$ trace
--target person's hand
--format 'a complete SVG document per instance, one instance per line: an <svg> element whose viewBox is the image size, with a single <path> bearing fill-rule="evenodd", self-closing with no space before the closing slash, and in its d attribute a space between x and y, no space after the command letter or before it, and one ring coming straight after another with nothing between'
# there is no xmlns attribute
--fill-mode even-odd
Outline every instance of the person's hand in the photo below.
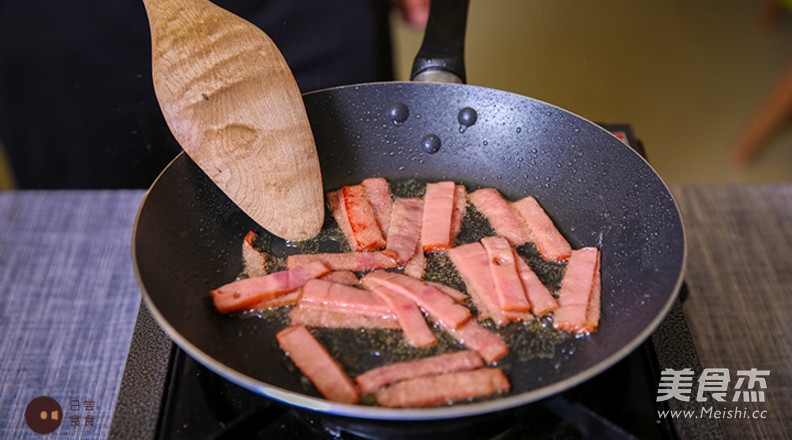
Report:
<svg viewBox="0 0 792 440"><path fill-rule="evenodd" d="M412 26L425 26L428 20L430 0L394 0L392 3L401 13L402 18L405 23Z"/></svg>

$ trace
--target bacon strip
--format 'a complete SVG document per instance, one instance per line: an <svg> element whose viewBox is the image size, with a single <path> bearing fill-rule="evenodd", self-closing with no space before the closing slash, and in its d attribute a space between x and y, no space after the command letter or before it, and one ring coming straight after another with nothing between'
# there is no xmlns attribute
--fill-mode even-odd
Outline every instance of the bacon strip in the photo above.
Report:
<svg viewBox="0 0 792 440"><path fill-rule="evenodd" d="M456 185L454 195L454 203L451 220L450 243L452 247L455 244L456 238L460 231L461 231L462 223L466 209L467 202L466 197L467 191L464 185Z"/></svg>
<svg viewBox="0 0 792 440"><path fill-rule="evenodd" d="M450 181L432 183L426 184L426 191L424 197L424 206L420 238L421 248L426 252L442 252L451 247L451 226L454 207L454 197L456 185Z"/></svg>
<svg viewBox="0 0 792 440"><path fill-rule="evenodd" d="M298 305L289 312L290 325L303 325L309 327L334 328L382 328L396 330L401 329L395 315L381 316L362 313L351 313L348 311L341 311L301 306Z"/></svg>
<svg viewBox="0 0 792 440"><path fill-rule="evenodd" d="M599 285L599 278L595 274L599 272L599 251L593 247L588 247L578 250L574 250L567 264L566 271L562 280L558 299L560 306L554 313L553 322L554 327L573 332L595 332L597 325L594 321L593 308L599 309L599 291L602 287L595 287L595 280ZM587 316L590 303L592 307L592 316ZM596 317L598 322L598 312Z"/></svg>
<svg viewBox="0 0 792 440"><path fill-rule="evenodd" d="M284 329L276 335L282 349L287 352L297 366L311 381L322 395L329 400L343 403L354 404L359 401L360 395L354 383L344 372L339 365L329 354L321 344L314 338L305 326L296 326Z"/></svg>
<svg viewBox="0 0 792 440"><path fill-rule="evenodd" d="M257 238L257 234L250 230L244 238L242 248L242 255L244 266L244 272L250 277L260 277L268 274L266 259L265 255L256 249L253 245L253 241Z"/></svg>
<svg viewBox="0 0 792 440"><path fill-rule="evenodd" d="M430 281L425 281L425 283L429 285L438 289L438 290L452 298L455 302L459 303L463 302L469 298L467 294L444 284L439 283Z"/></svg>
<svg viewBox="0 0 792 440"><path fill-rule="evenodd" d="M384 248L386 243L376 219L373 208L366 195L365 189L360 185L341 187L342 195L350 225L358 246L352 250L361 251L372 251Z"/></svg>
<svg viewBox="0 0 792 440"><path fill-rule="evenodd" d="M414 278L419 279L423 278L426 260L425 254L421 248L417 247L416 251L412 258L404 265L403 273Z"/></svg>
<svg viewBox="0 0 792 440"><path fill-rule="evenodd" d="M374 315L387 316L393 313L388 305L379 297L368 291L319 279L310 280L303 286L302 294L298 300L298 304L340 311L351 310L367 311Z"/></svg>
<svg viewBox="0 0 792 440"><path fill-rule="evenodd" d="M427 324L417 304L400 293L389 287L385 286L379 286L372 292L382 298L395 315L403 331L408 344L417 347L427 347L436 344L436 338ZM367 287L364 276L363 285Z"/></svg>
<svg viewBox="0 0 792 440"><path fill-rule="evenodd" d="M286 260L286 267L291 268L301 266L313 262L320 262L327 266L329 270L337 271L341 270L354 271L356 272L398 267L398 265L393 259L381 252L352 252L350 253L330 253L308 254L297 254L288 256Z"/></svg>
<svg viewBox="0 0 792 440"><path fill-rule="evenodd" d="M521 280L518 274L515 260L516 256L509 243L504 237L483 237L481 242L488 256L490 272L499 301L501 309L505 311L519 311L526 312L531 310L531 305L528 300Z"/></svg>
<svg viewBox="0 0 792 440"><path fill-rule="evenodd" d="M261 301L255 304L250 308L253 310L262 310L271 309L284 306L288 306L297 304L298 297L299 297L303 289L299 288L298 289L277 297Z"/></svg>
<svg viewBox="0 0 792 440"><path fill-rule="evenodd" d="M393 258L400 266L410 260L416 252L418 242L421 231L421 226L423 207L423 200L415 198L398 198L393 203L390 225L387 236L387 244L384 253Z"/></svg>
<svg viewBox="0 0 792 440"><path fill-rule="evenodd" d="M296 305L299 297L302 293L302 287L280 296L257 303L252 306L252 310L263 310L292 305ZM353 272L347 271L331 271L317 278L318 279L351 286L357 285L359 280Z"/></svg>
<svg viewBox="0 0 792 440"><path fill-rule="evenodd" d="M400 274L382 271L374 271L363 277L361 282L364 287L375 292L385 289L389 289L403 295L419 305L432 319L448 329L455 329L470 319L470 310L456 303L452 299L435 288L414 278Z"/></svg>
<svg viewBox="0 0 792 440"><path fill-rule="evenodd" d="M510 385L508 380L501 370L494 368L482 368L470 371L456 372L433 376L429 376L403 381L377 392L377 402L384 407L428 407L463 399L468 399L506 392L510 391Z"/></svg>
<svg viewBox="0 0 792 440"><path fill-rule="evenodd" d="M385 238L387 239L391 216L392 205L393 203L389 184L385 178L369 178L362 181L361 184L365 190L368 199L372 206L377 223Z"/></svg>
<svg viewBox="0 0 792 440"><path fill-rule="evenodd" d="M531 233L533 240L542 256L546 259L554 261L562 261L568 259L572 252L571 246L561 234L545 211L533 197L529 196L511 204L514 208L522 217L525 221Z"/></svg>
<svg viewBox="0 0 792 440"><path fill-rule="evenodd" d="M453 353L439 355L408 362L400 362L372 369L358 376L355 380L362 394L367 394L392 383L412 378L481 368L483 364L481 357L472 351L464 350Z"/></svg>
<svg viewBox="0 0 792 440"><path fill-rule="evenodd" d="M531 304L533 313L538 316L542 316L555 310L559 307L558 301L552 295L548 289L539 279L527 263L521 257L516 257L518 274L523 284L527 296Z"/></svg>
<svg viewBox="0 0 792 440"><path fill-rule="evenodd" d="M492 363L496 361L507 354L509 350L507 345L498 334L492 332L481 326L478 322L472 320L455 330L451 331L453 337L468 348L475 351L488 363Z"/></svg>
<svg viewBox="0 0 792 440"><path fill-rule="evenodd" d="M599 254L598 259L597 266L595 270L592 291L589 301L586 313L586 331L590 333L597 330L600 316L601 302L601 272L599 262Z"/></svg>
<svg viewBox="0 0 792 440"><path fill-rule="evenodd" d="M480 243L474 242L455 247L448 251L448 255L465 282L468 292L482 319L491 318L498 325L506 324L509 319L500 308L499 300L495 291L494 284L489 269L488 257L484 248Z"/></svg>
<svg viewBox="0 0 792 440"><path fill-rule="evenodd" d="M320 279L350 286L354 286L358 284L359 280L357 276L351 271L347 270L334 270L318 278Z"/></svg>
<svg viewBox="0 0 792 440"><path fill-rule="evenodd" d="M284 271L274 273L261 277L243 279L225 285L210 291L216 309L221 313L227 313L246 310L256 303L282 295L300 287L309 280L327 273L328 269L322 263L316 262Z"/></svg>
<svg viewBox="0 0 792 440"><path fill-rule="evenodd" d="M523 244L532 240L532 236L523 218L519 215L508 201L504 199L498 190L493 188L483 188L468 194L468 200L483 214L488 218L497 235L504 237L515 247Z"/></svg>
<svg viewBox="0 0 792 440"><path fill-rule="evenodd" d="M358 244L351 226L345 204L343 199L342 190L339 190L327 193L327 199L330 205L332 215L343 233L350 247L353 251L358 248Z"/></svg>

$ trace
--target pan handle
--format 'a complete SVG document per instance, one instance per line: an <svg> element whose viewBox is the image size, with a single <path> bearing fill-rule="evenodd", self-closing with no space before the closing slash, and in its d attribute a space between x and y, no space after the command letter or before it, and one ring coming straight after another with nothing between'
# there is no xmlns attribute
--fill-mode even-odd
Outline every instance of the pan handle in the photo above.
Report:
<svg viewBox="0 0 792 440"><path fill-rule="evenodd" d="M422 45L415 58L412 69L411 80L425 82L466 83L466 77L464 61L464 46L469 0L431 0L430 11Z"/></svg>

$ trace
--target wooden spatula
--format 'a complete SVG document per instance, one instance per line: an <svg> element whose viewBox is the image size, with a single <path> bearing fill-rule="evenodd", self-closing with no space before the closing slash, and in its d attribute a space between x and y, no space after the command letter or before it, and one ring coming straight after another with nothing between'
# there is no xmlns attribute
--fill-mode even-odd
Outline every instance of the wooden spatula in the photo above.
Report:
<svg viewBox="0 0 792 440"><path fill-rule="evenodd" d="M307 239L319 233L324 219L323 193L319 163L314 140L301 96L294 77L278 49L269 37L253 24L205 0L144 0L151 30L154 89L164 116L174 136L194 162L251 218L273 234L294 241Z"/></svg>

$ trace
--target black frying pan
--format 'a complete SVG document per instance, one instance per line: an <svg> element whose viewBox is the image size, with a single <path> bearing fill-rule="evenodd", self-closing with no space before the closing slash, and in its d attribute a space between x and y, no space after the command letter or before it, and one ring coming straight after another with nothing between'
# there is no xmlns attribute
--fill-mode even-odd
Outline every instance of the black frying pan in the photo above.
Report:
<svg viewBox="0 0 792 440"><path fill-rule="evenodd" d="M685 256L684 234L679 212L664 183L644 160L614 136L594 124L552 105L511 93L460 84L397 82L347 86L306 94L304 100L317 144L327 191L377 175L395 182L410 180L453 180L467 185L470 190L492 185L513 200L531 194L539 200L574 248L591 245L601 248L602 315L598 332L582 338L569 337L551 344L550 354L524 355L533 351L517 347L501 362L514 388L506 397L428 409L394 409L327 402L302 380L278 347L274 336L287 322L273 315L266 319L229 317L215 312L208 291L234 279L242 269L240 248L243 237L251 229L260 233L263 246L277 254L289 253L288 244L266 233L230 202L184 153L166 168L148 192L140 208L134 230L133 259L144 298L157 321L183 350L218 374L250 390L300 407L344 416L399 420L437 419L477 415L519 406L563 391L594 376L626 356L652 333L670 308L680 287ZM343 345L359 344L359 354L347 359L345 367L358 372L382 363L387 353L376 356L366 349L367 337L353 331L325 337L331 345L337 336ZM463 70L460 57L426 56L416 62L416 74L439 66L443 72ZM448 3L434 0L432 16ZM439 31L432 18L426 35ZM521 344L538 343L525 337Z"/></svg>

